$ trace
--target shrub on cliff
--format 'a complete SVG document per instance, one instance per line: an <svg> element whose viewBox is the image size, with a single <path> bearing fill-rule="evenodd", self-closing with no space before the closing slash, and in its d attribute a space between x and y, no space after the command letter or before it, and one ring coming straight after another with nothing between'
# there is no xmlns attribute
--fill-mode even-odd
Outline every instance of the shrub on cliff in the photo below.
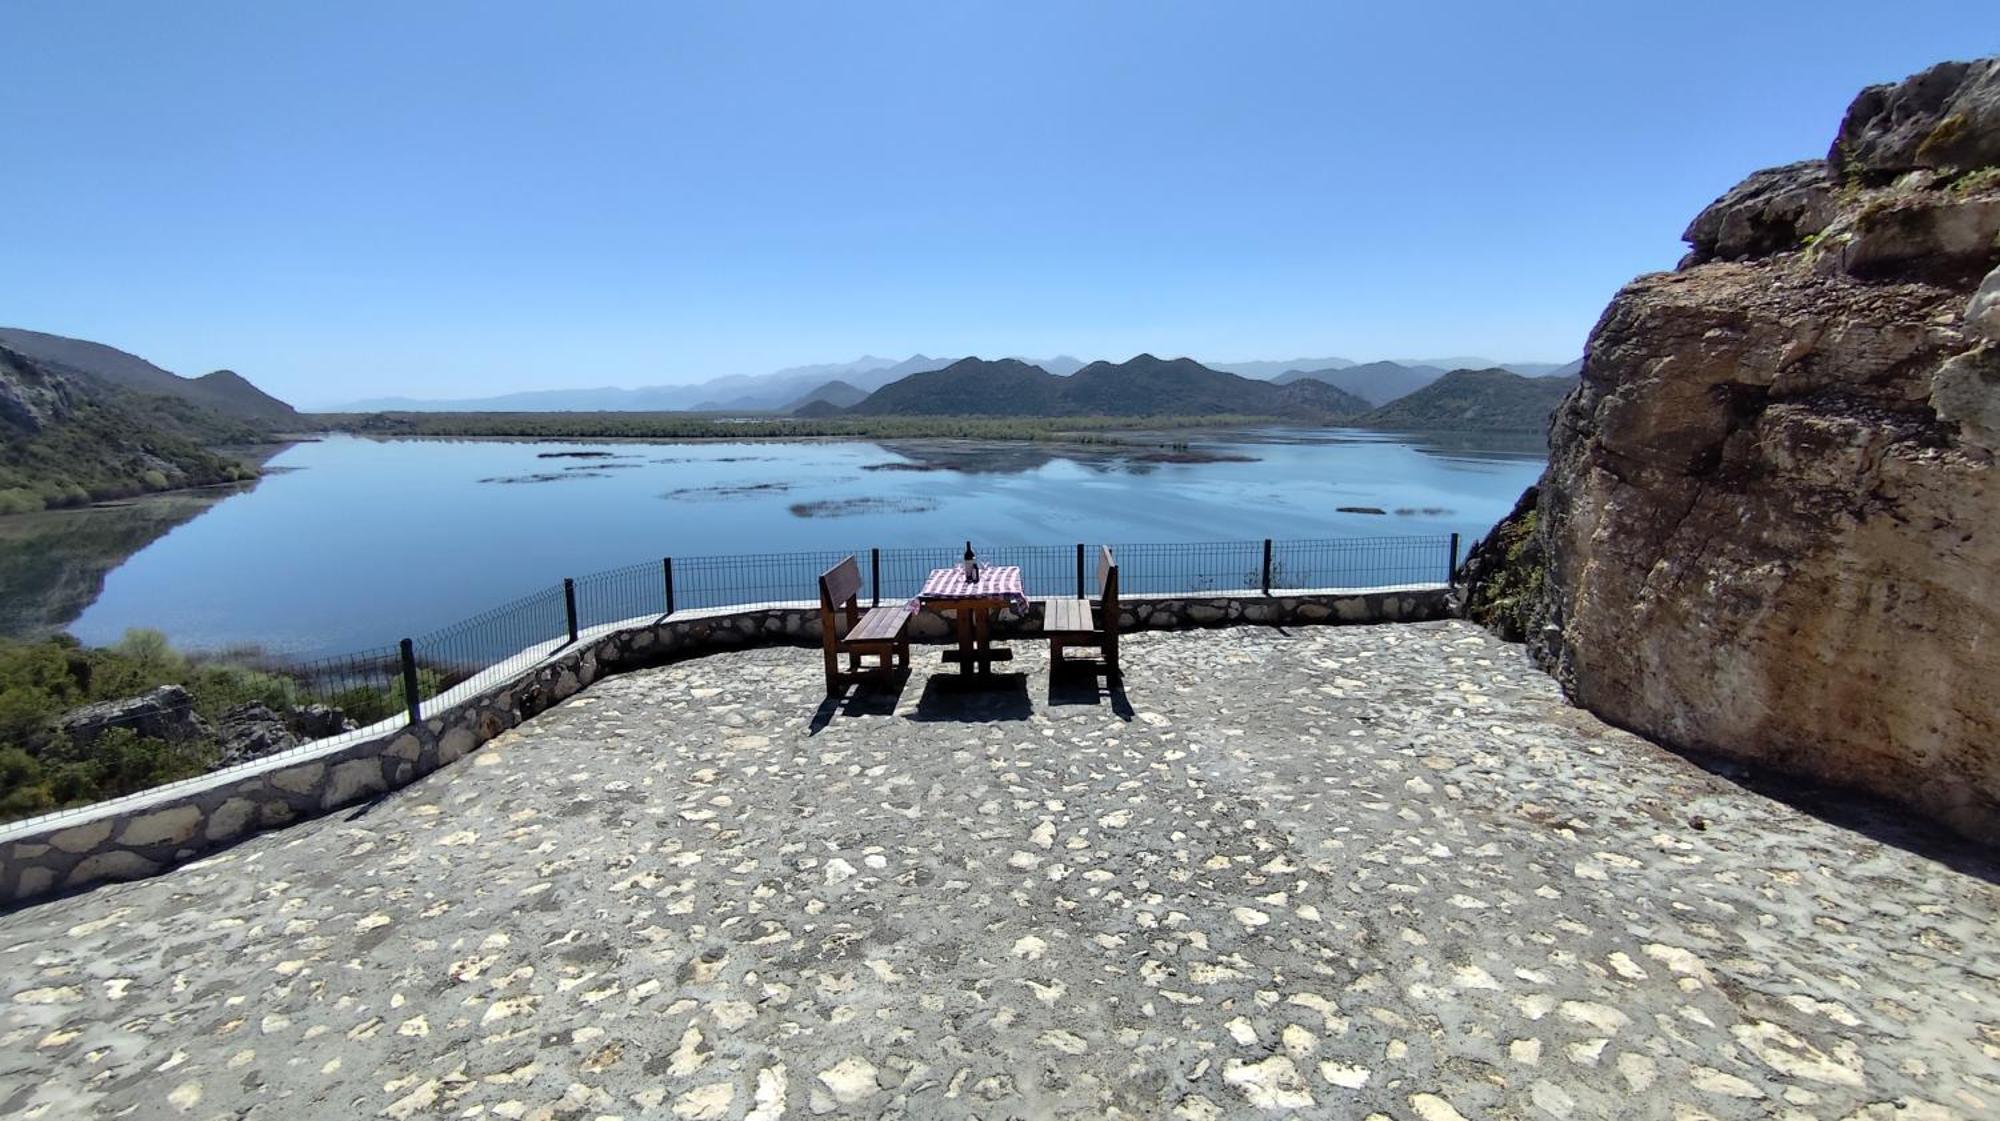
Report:
<svg viewBox="0 0 2000 1121"><path fill-rule="evenodd" d="M1486 538L1472 546L1460 574L1467 590L1467 616L1509 642L1526 642L1542 602L1548 567L1536 532L1538 521L1537 488L1529 487L1512 510Z"/></svg>
<svg viewBox="0 0 2000 1121"><path fill-rule="evenodd" d="M221 750L210 729L230 710L254 702L281 714L298 709L308 699L302 683L282 672L187 655L173 649L158 631L132 630L112 646L90 649L63 635L38 641L0 641L0 821L130 793L214 769ZM183 687L203 730L199 737L169 741L144 735L131 727L113 725L88 736L66 734L61 719L82 705L141 696L167 685ZM368 723L404 710L400 681L393 688L355 688L335 699L348 717ZM429 697L442 687L440 675L428 669L419 674L420 696Z"/></svg>

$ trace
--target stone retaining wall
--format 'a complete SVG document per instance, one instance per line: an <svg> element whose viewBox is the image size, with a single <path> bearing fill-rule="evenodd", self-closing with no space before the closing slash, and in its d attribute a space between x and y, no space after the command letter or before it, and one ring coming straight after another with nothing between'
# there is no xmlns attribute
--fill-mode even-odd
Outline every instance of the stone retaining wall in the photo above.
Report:
<svg viewBox="0 0 2000 1121"><path fill-rule="evenodd" d="M602 676L724 650L768 644L818 645L817 607L782 607L688 614L591 635L502 683L424 719L378 736L327 748L326 753L253 764L150 796L144 792L37 828L0 828L0 905L17 904L91 884L147 877L256 833L365 802L454 762L481 744L575 694ZM1448 617L1454 609L1448 589L1432 588L1352 594L1218 594L1211 597L1133 597L1121 604L1123 630L1166 629L1193 626L1416 622ZM1025 616L999 616L993 629L999 637L1029 636L1040 632L1042 607L1038 602ZM913 619L912 634L919 639L944 640L949 625L939 616L923 614Z"/></svg>

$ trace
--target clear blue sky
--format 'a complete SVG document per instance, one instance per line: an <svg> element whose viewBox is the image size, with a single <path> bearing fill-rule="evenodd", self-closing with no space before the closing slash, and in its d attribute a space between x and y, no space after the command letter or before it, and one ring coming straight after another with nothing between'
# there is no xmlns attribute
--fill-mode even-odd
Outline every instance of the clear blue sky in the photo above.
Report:
<svg viewBox="0 0 2000 1121"><path fill-rule="evenodd" d="M1843 108L1861 85L2000 49L2000 9L1990 1L1643 3L819 3L89 3L7 0L0 13L7 63L0 109L0 322L99 339L189 374L229 365L290 400L313 404L389 392L445 397L547 386L664 383L874 354L1187 355L1214 360L1481 354L1502 359L1571 358L1615 287L1638 272L1672 266L1686 220L1751 169L1824 153Z"/></svg>

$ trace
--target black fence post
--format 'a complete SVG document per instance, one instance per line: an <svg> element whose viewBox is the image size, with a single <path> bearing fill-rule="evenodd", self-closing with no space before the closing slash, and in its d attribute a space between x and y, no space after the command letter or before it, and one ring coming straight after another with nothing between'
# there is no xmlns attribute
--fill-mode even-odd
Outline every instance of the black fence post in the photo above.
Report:
<svg viewBox="0 0 2000 1121"><path fill-rule="evenodd" d="M575 590L575 585L573 579L565 578L563 584L567 620L568 640L571 644L578 640L578 617Z"/></svg>
<svg viewBox="0 0 2000 1121"><path fill-rule="evenodd" d="M871 572L872 606L880 606L880 583L881 579L880 552L879 547L871 547Z"/></svg>
<svg viewBox="0 0 2000 1121"><path fill-rule="evenodd" d="M1447 584L1455 587L1460 543L1460 535L1455 532L1450 535L1449 552L1449 564L1447 576Z"/></svg>
<svg viewBox="0 0 2000 1121"><path fill-rule="evenodd" d="M1081 599L1088 598L1085 573L1085 545L1077 542L1075 555L1076 575L1076 598Z"/></svg>
<svg viewBox="0 0 2000 1121"><path fill-rule="evenodd" d="M673 566L671 556L663 558L664 598L665 615L673 615L675 608L675 596Z"/></svg>
<svg viewBox="0 0 2000 1121"><path fill-rule="evenodd" d="M414 652L413 641L407 637L400 641L400 652L403 684L409 723L416 726L421 720L418 675Z"/></svg>
<svg viewBox="0 0 2000 1121"><path fill-rule="evenodd" d="M1261 591L1263 595L1270 596L1273 571L1273 540L1268 538L1263 540Z"/></svg>

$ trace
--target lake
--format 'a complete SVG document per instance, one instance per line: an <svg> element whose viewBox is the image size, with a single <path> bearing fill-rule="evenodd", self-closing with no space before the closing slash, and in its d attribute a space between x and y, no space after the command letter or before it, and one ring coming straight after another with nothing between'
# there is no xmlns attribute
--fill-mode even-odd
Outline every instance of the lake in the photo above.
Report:
<svg viewBox="0 0 2000 1121"><path fill-rule="evenodd" d="M249 644L300 657L376 646L445 625L570 577L668 556L854 550L928 545L957 553L966 539L996 553L1004 546L1443 536L1457 531L1469 543L1489 530L1543 467L1537 440L1277 429L1223 433L1119 435L1136 446L973 443L969 441L621 443L329 439L292 446L272 459L256 487L196 506L166 497L115 510L70 511L7 527L9 627L19 634L30 615L94 644L116 640L128 627L154 627L190 650ZM113 551L48 563L55 542L116 541ZM810 577L786 576L803 584L790 599L812 596ZM1340 507L1380 508L1385 514L1341 512ZM80 532L112 524L141 530ZM145 515L157 502L172 515Z"/></svg>

